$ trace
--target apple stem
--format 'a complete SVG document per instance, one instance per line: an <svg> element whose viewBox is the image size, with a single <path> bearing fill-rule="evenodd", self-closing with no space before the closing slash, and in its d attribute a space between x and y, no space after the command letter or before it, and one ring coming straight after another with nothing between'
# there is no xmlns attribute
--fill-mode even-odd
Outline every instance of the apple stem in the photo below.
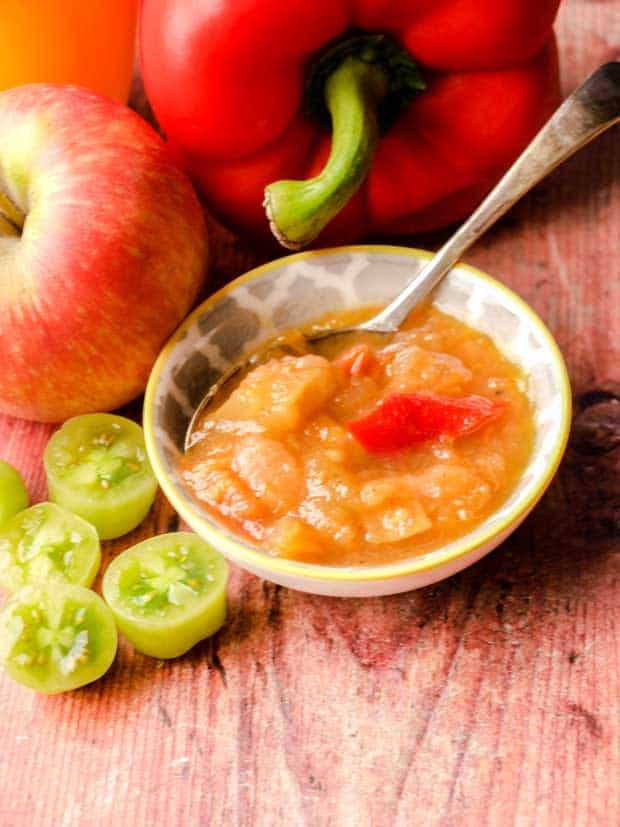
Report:
<svg viewBox="0 0 620 827"><path fill-rule="evenodd" d="M25 217L21 211L16 207L6 194L0 192L0 235L20 235L25 221Z"/></svg>

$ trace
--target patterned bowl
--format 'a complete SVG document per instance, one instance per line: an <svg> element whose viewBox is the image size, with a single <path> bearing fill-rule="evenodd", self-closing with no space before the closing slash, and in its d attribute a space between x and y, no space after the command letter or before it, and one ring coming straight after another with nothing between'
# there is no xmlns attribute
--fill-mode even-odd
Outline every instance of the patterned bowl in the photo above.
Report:
<svg viewBox="0 0 620 827"><path fill-rule="evenodd" d="M200 507L185 490L175 466L191 415L208 387L233 363L279 332L305 324L331 311L388 303L431 257L424 251L385 246L357 246L307 252L289 256L250 271L208 299L186 319L164 348L153 369L146 392L144 418L147 449L161 487L180 515L193 529L235 563L264 578L292 588L313 593L338 596L388 595L428 585L467 567L497 546L515 529L539 500L555 473L566 444L570 420L570 388L563 359L551 335L532 309L508 288L478 270L465 265L456 266L433 293L434 305L490 336L507 358L520 365L528 380L528 393L535 409L536 435L532 456L517 487L499 509L467 535L437 550L381 566L338 567L308 564L270 556L242 540Z"/></svg>

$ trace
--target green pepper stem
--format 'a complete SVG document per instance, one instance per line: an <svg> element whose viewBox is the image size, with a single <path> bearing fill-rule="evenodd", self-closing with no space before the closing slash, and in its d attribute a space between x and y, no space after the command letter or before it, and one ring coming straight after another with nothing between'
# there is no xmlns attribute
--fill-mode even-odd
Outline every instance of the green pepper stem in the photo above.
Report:
<svg viewBox="0 0 620 827"><path fill-rule="evenodd" d="M329 77L325 86L325 98L332 122L332 148L327 162L320 175L308 180L280 180L266 187L264 204L273 233L282 245L291 249L299 249L313 241L321 231L349 200L364 180L370 167L379 136L378 106L386 93L388 81L386 73L380 66L350 56Z"/></svg>

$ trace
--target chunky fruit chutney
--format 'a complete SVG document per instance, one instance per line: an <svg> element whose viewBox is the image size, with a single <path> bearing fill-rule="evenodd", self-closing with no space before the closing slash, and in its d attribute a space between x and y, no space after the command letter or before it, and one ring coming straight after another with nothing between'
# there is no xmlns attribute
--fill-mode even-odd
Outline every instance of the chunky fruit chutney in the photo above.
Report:
<svg viewBox="0 0 620 827"><path fill-rule="evenodd" d="M533 418L521 371L501 354L488 337L428 305L415 313L401 331L391 336L337 337L324 346L322 354L282 355L252 369L219 407L210 407L202 418L193 444L181 460L181 473L191 493L217 518L268 554L313 563L332 565L365 565L387 563L434 549L469 532L493 512L512 491L527 462L533 444Z"/></svg>

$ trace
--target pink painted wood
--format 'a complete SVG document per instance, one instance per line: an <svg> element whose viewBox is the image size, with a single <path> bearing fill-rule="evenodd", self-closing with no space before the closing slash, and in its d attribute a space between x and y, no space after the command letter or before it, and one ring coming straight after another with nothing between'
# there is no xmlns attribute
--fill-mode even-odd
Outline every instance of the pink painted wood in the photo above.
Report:
<svg viewBox="0 0 620 827"><path fill-rule="evenodd" d="M414 825L608 825L620 823L620 614L620 336L620 133L616 129L584 151L529 195L467 258L501 278L523 295L549 324L567 358L577 402L570 449L551 490L519 531L495 553L467 571L435 587L386 599L339 601L290 592L233 569L230 586L230 621L219 635L173 663L144 658L124 643L110 673L97 684L64 697L42 698L0 676L0 825L99 825ZM557 23L566 92L598 64L620 53L620 3L609 0L565 0ZM0 454L22 470L35 501L46 497L40 456L51 428L0 417ZM261 260L262 256L218 229L214 243L215 281L228 279ZM161 496L146 523L131 536L105 546L106 559L140 538L177 526L176 516ZM422 241L436 246L439 236Z"/></svg>

